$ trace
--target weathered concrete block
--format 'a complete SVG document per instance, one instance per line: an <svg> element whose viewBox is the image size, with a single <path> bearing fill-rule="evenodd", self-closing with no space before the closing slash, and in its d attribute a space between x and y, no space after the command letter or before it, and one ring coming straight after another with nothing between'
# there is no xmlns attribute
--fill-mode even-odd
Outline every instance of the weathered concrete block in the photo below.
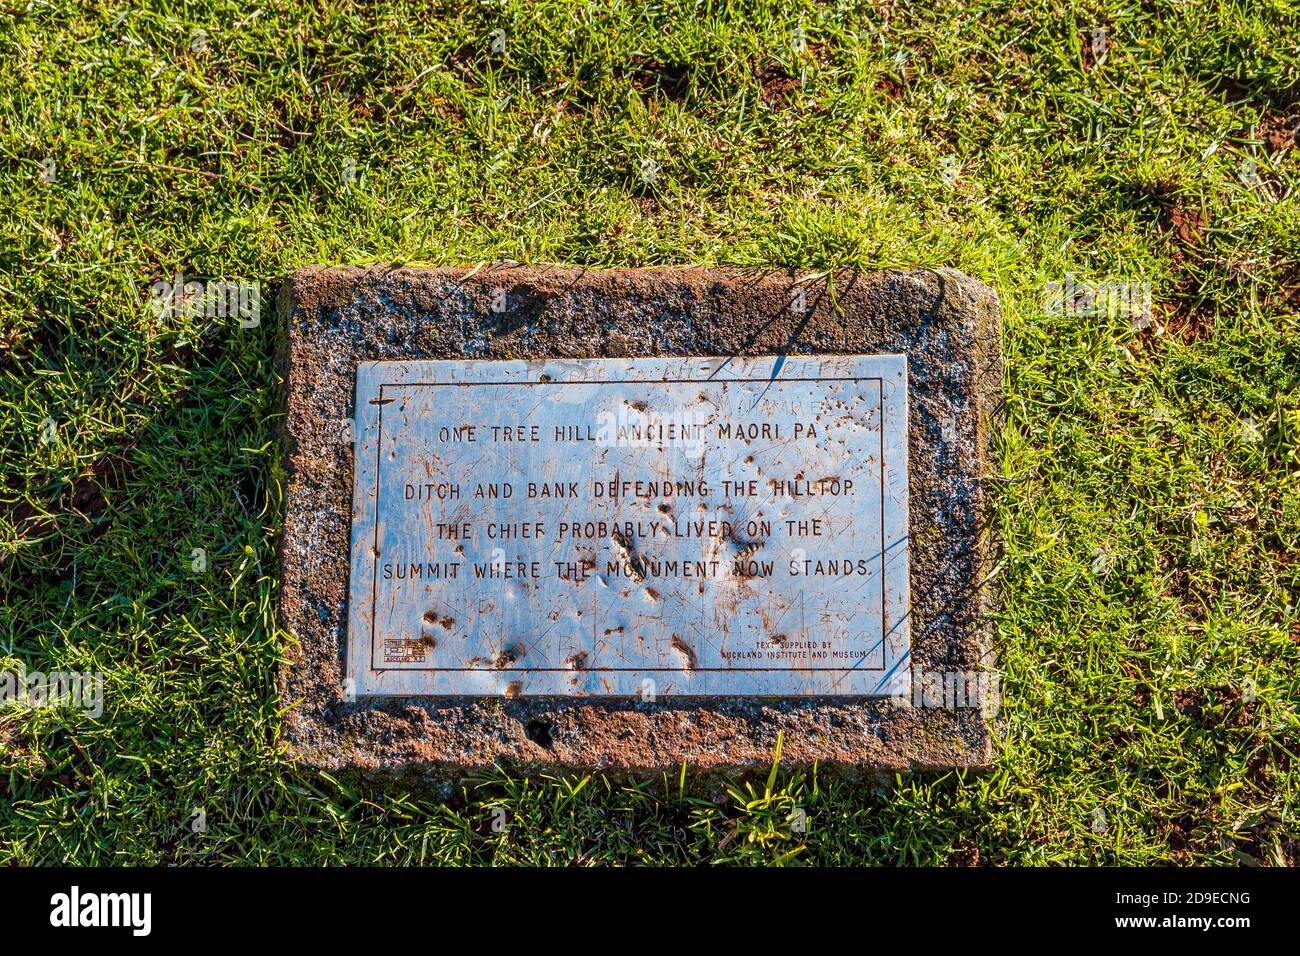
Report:
<svg viewBox="0 0 1300 956"><path fill-rule="evenodd" d="M535 766L648 770L681 765L732 769L767 763L783 731L785 762L894 769L981 765L991 753L987 712L998 700L988 652L990 543L984 529L992 428L1000 412L1001 368L997 300L987 287L952 270L834 274L832 282L783 270L673 269L601 271L504 265L480 269L307 268L291 275L281 295L287 489L281 617L295 639L280 677L289 750L322 768L452 775L503 760Z"/></svg>

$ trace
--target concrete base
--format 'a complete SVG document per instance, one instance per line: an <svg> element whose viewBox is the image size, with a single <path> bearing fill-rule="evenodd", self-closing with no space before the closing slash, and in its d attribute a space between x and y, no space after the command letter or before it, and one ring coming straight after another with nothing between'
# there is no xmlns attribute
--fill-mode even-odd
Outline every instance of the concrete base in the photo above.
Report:
<svg viewBox="0 0 1300 956"><path fill-rule="evenodd" d="M791 270L667 269L605 271L500 265L481 269L305 268L288 277L280 298L287 511L282 543L282 621L294 638L279 676L286 746L297 758L320 768L436 778L458 776L504 760L530 768L660 771L682 765L723 770L770 764L779 734L784 733L783 764L820 764L845 770L966 767L988 762L993 744L986 714L998 704L988 644L993 596L985 582L991 567L984 484L996 471L990 459L991 433L1000 414L1002 369L997 298L987 286L952 270L837 274L812 280ZM354 698L344 684L353 454L341 423L352 417L356 368L361 360L903 353L909 360L911 658L915 692L911 698L663 698L655 702L616 698ZM790 310L801 289L807 311Z"/></svg>

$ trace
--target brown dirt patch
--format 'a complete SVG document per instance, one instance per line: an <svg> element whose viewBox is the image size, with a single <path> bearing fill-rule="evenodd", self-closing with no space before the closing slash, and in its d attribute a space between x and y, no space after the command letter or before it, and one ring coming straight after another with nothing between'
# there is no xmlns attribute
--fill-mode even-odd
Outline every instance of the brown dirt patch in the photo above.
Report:
<svg viewBox="0 0 1300 956"><path fill-rule="evenodd" d="M1222 685L1204 689L1188 688L1175 691L1174 696L1175 707L1181 715L1193 720L1206 729L1229 727L1239 728L1249 725L1257 708L1257 702L1243 702L1241 688Z"/></svg>
<svg viewBox="0 0 1300 956"><path fill-rule="evenodd" d="M1264 143L1266 149L1271 155L1297 147L1300 143L1300 111L1283 114L1272 112L1266 112L1257 127L1255 136Z"/></svg>
<svg viewBox="0 0 1300 956"><path fill-rule="evenodd" d="M108 453L87 466L55 503L50 515L45 515L25 501L9 506L9 519L14 525L20 537L39 537L50 533L58 528L60 516L69 512L92 524L109 507L105 492L121 487L135 468L128 456L128 448L117 452ZM107 528L106 524L95 529L91 539L101 536Z"/></svg>
<svg viewBox="0 0 1300 956"><path fill-rule="evenodd" d="M659 95L672 102L683 102L691 92L689 71L685 64L675 63L666 63L651 57L640 57L633 61L629 77L634 86L643 94L652 95Z"/></svg>
<svg viewBox="0 0 1300 956"><path fill-rule="evenodd" d="M797 96L801 87L799 80L791 76L784 65L776 61L768 61L753 67L752 73L760 88L760 96L763 102L775 108L787 107Z"/></svg>

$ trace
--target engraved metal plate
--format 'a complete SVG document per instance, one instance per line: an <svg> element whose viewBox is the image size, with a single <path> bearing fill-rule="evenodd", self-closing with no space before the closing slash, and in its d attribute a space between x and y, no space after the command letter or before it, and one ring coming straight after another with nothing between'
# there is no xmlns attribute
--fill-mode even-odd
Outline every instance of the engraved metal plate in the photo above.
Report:
<svg viewBox="0 0 1300 956"><path fill-rule="evenodd" d="M905 695L909 688L907 361L902 355L805 357L365 362L357 368L354 484L347 675L357 695L695 695L716 696Z"/></svg>

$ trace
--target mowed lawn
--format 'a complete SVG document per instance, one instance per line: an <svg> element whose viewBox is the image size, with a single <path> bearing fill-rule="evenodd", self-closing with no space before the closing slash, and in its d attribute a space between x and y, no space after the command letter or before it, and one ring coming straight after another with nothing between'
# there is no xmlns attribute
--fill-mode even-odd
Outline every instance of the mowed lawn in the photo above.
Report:
<svg viewBox="0 0 1300 956"><path fill-rule="evenodd" d="M286 2L88 3L5 2L0 24L0 670L103 672L105 713L0 706L0 863L459 863L1295 864L1300 856L1300 613L1300 222L1295 185L1300 168L1300 6L1291 2L841 3ZM500 774L448 792L408 792L298 769L280 753L273 671L289 639L277 626L277 535L283 519L284 464L276 444L275 291L287 270L314 262L474 263L501 259L607 266L700 263L831 267L956 266L994 286L1004 307L1007 402L992 523L999 536L997 648L1004 697L997 760L983 773L909 775L865 785L783 768L725 788L686 772L639 782ZM158 315L149 303L150 284L179 275L261 282L262 323ZM1051 308L1046 284L1074 281L1151 291L1150 319L1110 308Z"/></svg>

